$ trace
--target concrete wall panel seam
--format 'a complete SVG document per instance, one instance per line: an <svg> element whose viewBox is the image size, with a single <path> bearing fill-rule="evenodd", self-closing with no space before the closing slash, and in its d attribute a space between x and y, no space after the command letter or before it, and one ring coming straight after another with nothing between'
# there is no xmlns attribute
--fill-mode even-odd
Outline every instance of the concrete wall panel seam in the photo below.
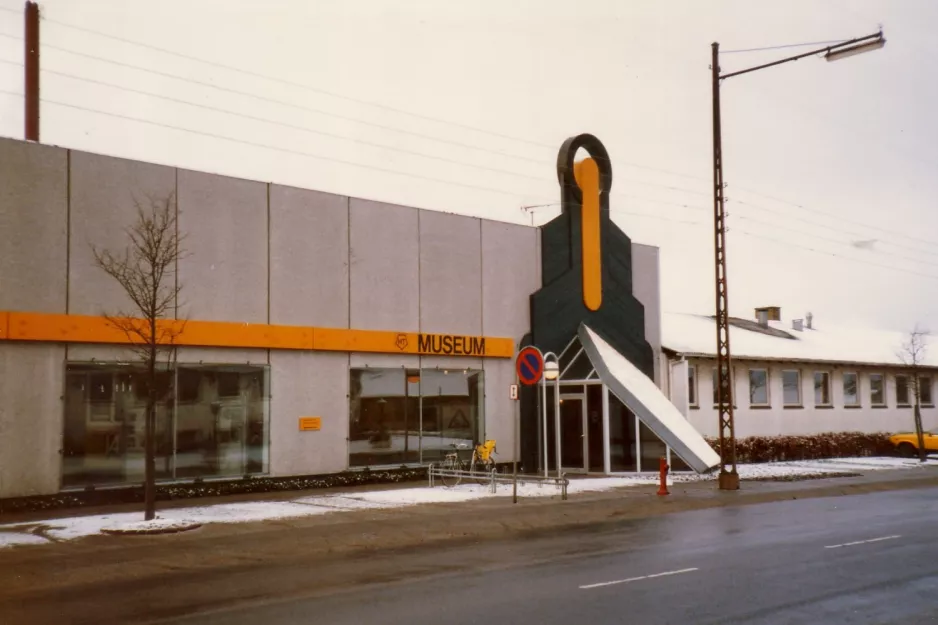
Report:
<svg viewBox="0 0 938 625"><path fill-rule="evenodd" d="M422 332L423 326L423 314L422 297L423 293L422 286L422 246L421 223L421 215L423 211L419 209L417 211L417 294L418 310L417 326L418 332Z"/></svg>
<svg viewBox="0 0 938 625"><path fill-rule="evenodd" d="M483 232L483 220L479 218L479 262L480 272L479 295L480 332L480 335L484 336L485 320L484 294L485 270Z"/></svg>
<svg viewBox="0 0 938 625"><path fill-rule="evenodd" d="M271 324L271 184L267 182L266 189L266 230L267 252L267 291L266 295L267 307L267 323Z"/></svg>
<svg viewBox="0 0 938 625"><path fill-rule="evenodd" d="M346 200L347 245L346 256L347 278L348 289L346 297L347 301L347 327L352 328L352 264L351 213L351 197L347 195Z"/></svg>
<svg viewBox="0 0 938 625"><path fill-rule="evenodd" d="M71 158L72 150L66 150L66 264L65 287L65 311L67 315L70 311L70 281L71 249Z"/></svg>

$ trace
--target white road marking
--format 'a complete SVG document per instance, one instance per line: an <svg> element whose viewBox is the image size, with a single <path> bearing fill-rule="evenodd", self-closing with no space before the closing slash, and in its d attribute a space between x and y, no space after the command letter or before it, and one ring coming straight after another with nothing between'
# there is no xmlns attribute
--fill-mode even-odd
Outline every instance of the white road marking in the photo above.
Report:
<svg viewBox="0 0 938 625"><path fill-rule="evenodd" d="M625 579L580 586L579 589L589 589L619 584L660 577L687 573L699 570L698 568L690 568L679 570L666 572L631 578Z"/></svg>
<svg viewBox="0 0 938 625"><path fill-rule="evenodd" d="M901 538L901 535L895 535L889 536L876 538L867 540L857 541L835 545L825 546L824 549L830 549L857 545L877 542Z"/></svg>

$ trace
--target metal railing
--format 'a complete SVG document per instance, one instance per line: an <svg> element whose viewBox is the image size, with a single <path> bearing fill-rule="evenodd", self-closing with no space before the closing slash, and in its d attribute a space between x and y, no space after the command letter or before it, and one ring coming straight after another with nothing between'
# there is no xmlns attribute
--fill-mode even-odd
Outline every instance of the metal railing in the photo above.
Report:
<svg viewBox="0 0 938 625"><path fill-rule="evenodd" d="M434 487L436 482L435 478L454 477L463 480L471 480L487 485L491 493L497 493L497 484L533 483L540 484L551 484L560 488L562 500L567 500L569 480L564 472L560 477L535 475L509 475L499 474L495 468L488 471L476 471L448 469L433 463L428 466L428 477L429 487Z"/></svg>

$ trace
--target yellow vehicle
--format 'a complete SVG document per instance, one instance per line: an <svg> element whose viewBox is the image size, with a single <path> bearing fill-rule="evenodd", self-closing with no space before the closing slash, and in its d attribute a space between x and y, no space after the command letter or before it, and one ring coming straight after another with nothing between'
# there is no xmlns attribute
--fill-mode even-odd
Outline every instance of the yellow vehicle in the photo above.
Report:
<svg viewBox="0 0 938 625"><path fill-rule="evenodd" d="M909 433L900 433L890 436L889 440L896 448L900 455L908 457L917 455L919 443L917 434L914 432ZM938 452L938 430L929 431L923 432L924 445L926 452Z"/></svg>

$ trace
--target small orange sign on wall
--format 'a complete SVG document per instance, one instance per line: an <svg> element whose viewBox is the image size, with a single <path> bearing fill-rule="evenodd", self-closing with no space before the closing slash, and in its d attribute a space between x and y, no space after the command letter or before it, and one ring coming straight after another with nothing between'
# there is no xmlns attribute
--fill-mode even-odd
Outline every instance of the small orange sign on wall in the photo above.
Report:
<svg viewBox="0 0 938 625"><path fill-rule="evenodd" d="M299 431L317 431L321 430L321 417L299 417Z"/></svg>

